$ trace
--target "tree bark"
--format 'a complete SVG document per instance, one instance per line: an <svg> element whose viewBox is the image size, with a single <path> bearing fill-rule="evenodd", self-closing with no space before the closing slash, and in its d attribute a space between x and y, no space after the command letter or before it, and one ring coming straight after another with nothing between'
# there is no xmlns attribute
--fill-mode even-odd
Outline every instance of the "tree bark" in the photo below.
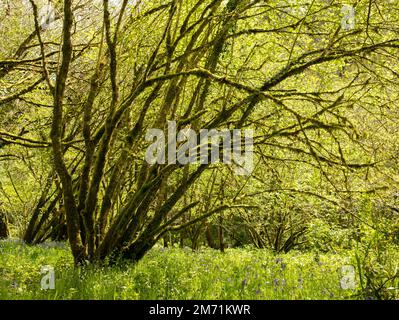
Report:
<svg viewBox="0 0 399 320"><path fill-rule="evenodd" d="M62 138L63 134L62 130L63 126L63 103L70 64L72 59L72 53L73 49L71 35L73 21L72 0L64 0L64 7L63 39L62 54L62 59L60 69L58 73L54 96L53 120L52 125L51 136L54 161L54 167L62 183L63 195L68 231L68 236L74 258L75 264L82 264L86 258L85 248L83 247L80 235L79 215L75 200L72 179L64 162L63 153Z"/></svg>
<svg viewBox="0 0 399 320"><path fill-rule="evenodd" d="M8 226L7 218L5 214L6 213L0 212L0 239L5 239L9 237L9 233Z"/></svg>

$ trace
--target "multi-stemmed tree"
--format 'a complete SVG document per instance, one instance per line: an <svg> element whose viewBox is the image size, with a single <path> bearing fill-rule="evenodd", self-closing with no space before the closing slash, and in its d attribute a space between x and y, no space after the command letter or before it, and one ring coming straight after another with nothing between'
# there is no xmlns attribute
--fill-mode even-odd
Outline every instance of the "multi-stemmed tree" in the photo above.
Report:
<svg viewBox="0 0 399 320"><path fill-rule="evenodd" d="M298 165L303 175L319 175L325 189L346 189L345 180L352 169L372 168L382 159L380 151L372 153L363 134L374 126L369 120L378 109L392 107L394 102L388 94L397 88L398 41L393 4L356 3L356 24L350 26L341 14L342 4L312 1L293 4L274 1L252 1L246 0L96 1L88 3L66 0L55 14L52 28L42 28L39 3L30 0L33 30L11 57L0 61L0 76L17 88L0 96L0 108L18 103L43 109L42 118L52 120L41 130L24 129L19 132L0 131L1 146L17 144L23 147L51 150L52 168L26 234L26 240L33 240L61 202L57 215L65 216L68 238L76 263L102 260L115 254L137 261L168 232L183 230L217 213L239 210L263 210L249 189L254 181L261 189L271 164ZM238 129L251 128L255 130L256 167L252 177L236 177L229 167L216 164L183 166L175 164L148 164L144 157L146 148L145 133L150 128L167 129L167 121L176 121L179 129L190 126L194 129ZM22 84L15 81L21 72L29 75ZM227 183L214 188L215 175ZM287 192L296 192L298 188L286 187ZM54 227L59 219L49 224Z"/></svg>

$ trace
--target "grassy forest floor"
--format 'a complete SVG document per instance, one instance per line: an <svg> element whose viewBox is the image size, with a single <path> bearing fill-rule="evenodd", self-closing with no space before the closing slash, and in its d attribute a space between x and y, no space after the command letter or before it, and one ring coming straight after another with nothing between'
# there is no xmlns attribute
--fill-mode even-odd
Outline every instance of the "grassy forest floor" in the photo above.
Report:
<svg viewBox="0 0 399 320"><path fill-rule="evenodd" d="M189 249L155 247L145 258L135 265L126 263L111 267L97 267L73 268L73 260L67 245L29 247L25 245L7 242L0 242L0 299L104 299L108 300L119 299L167 299L242 299L246 300L259 299L369 299L362 289L367 281L364 276L360 279L357 267L355 277L355 289L342 289L348 286L348 270L343 266L358 265L355 252L348 251L332 254L293 252L286 254L277 255L265 250L253 249L229 249L223 254L214 250L206 249L194 252ZM55 271L55 290L41 290L42 266L52 266ZM385 285L384 290L391 292L391 298L396 296L396 290ZM392 262L398 261L397 257L391 256ZM387 266L381 266L387 270Z"/></svg>

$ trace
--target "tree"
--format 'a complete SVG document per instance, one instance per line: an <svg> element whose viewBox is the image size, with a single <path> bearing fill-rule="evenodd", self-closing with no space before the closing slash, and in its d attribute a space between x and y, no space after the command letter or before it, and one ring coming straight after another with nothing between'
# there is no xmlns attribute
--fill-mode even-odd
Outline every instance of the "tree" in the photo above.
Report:
<svg viewBox="0 0 399 320"><path fill-rule="evenodd" d="M7 220L6 214L5 216L4 212L0 211L0 239L4 239L8 238L9 234Z"/></svg>
<svg viewBox="0 0 399 320"><path fill-rule="evenodd" d="M71 0L63 2L62 26L55 30L41 30L32 0L35 34L28 42L36 41L29 57L2 61L4 77L13 82L20 70L12 67L35 64L35 77L0 100L1 106L27 100L29 94L41 92L50 106L41 118L51 119L42 135L36 130L21 134L0 131L0 139L5 145L52 150L52 166L46 174L51 177L52 169L60 181L44 185L30 225L28 236L37 232L43 205L49 209L47 216L56 212L53 202L61 201L60 212L65 215L69 241L76 263L103 260L116 254L137 261L169 232L178 232L199 224L214 214L248 213L250 208L262 213L258 189L265 188L264 182L273 182L267 169L276 165L286 181L271 186L273 192L297 193L301 191L335 202L324 195L366 186L355 175L373 171L373 178L378 176L378 165L386 160L382 150L372 152L364 135L373 128L371 119L382 108L393 105L387 93L397 88L396 54L399 44L393 21L394 14L390 3L378 6L379 16L372 4L357 4L357 26L352 30L342 30L339 4L304 3L301 10L291 11L277 2L219 0L128 2L93 1L91 5L94 18L87 24L82 18L88 5L78 9ZM148 128L166 129L169 121L176 121L179 130L189 125L192 129L255 129L256 168L251 177L235 177L231 168L216 164L183 166L172 164L147 164L144 156L148 143L144 136ZM213 175L223 183L205 199L206 189ZM300 175L301 186L295 186L283 171ZM57 30L61 35L55 44L44 37L57 37ZM359 121L359 114L367 120ZM314 192L305 189L314 186Z"/></svg>

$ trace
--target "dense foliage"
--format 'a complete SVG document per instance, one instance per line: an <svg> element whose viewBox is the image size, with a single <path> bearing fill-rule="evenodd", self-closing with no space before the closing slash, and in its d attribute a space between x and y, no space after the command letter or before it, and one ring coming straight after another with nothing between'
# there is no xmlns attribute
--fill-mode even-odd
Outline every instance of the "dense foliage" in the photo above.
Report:
<svg viewBox="0 0 399 320"><path fill-rule="evenodd" d="M315 252L329 256L344 250L378 258L394 249L399 240L398 169L399 10L397 1L355 1L349 6L336 0L151 0L74 0L54 1L34 0L0 1L0 68L0 238L21 238L28 244L41 244L47 241L68 241L75 264L117 262L121 258L138 263L155 245L189 247L196 250L204 246L214 249L252 247L289 255L292 250L299 250L306 255ZM151 164L144 159L150 143L145 135L151 128L166 130L173 120L179 130L254 130L254 171L241 177L235 173L239 163ZM397 274L371 269L357 258L358 269L369 278L395 279ZM236 250L234 257L249 254L255 258L259 253ZM228 256L221 262L227 266L233 258ZM293 291L289 297L305 297ZM250 292L243 297L256 297Z"/></svg>

